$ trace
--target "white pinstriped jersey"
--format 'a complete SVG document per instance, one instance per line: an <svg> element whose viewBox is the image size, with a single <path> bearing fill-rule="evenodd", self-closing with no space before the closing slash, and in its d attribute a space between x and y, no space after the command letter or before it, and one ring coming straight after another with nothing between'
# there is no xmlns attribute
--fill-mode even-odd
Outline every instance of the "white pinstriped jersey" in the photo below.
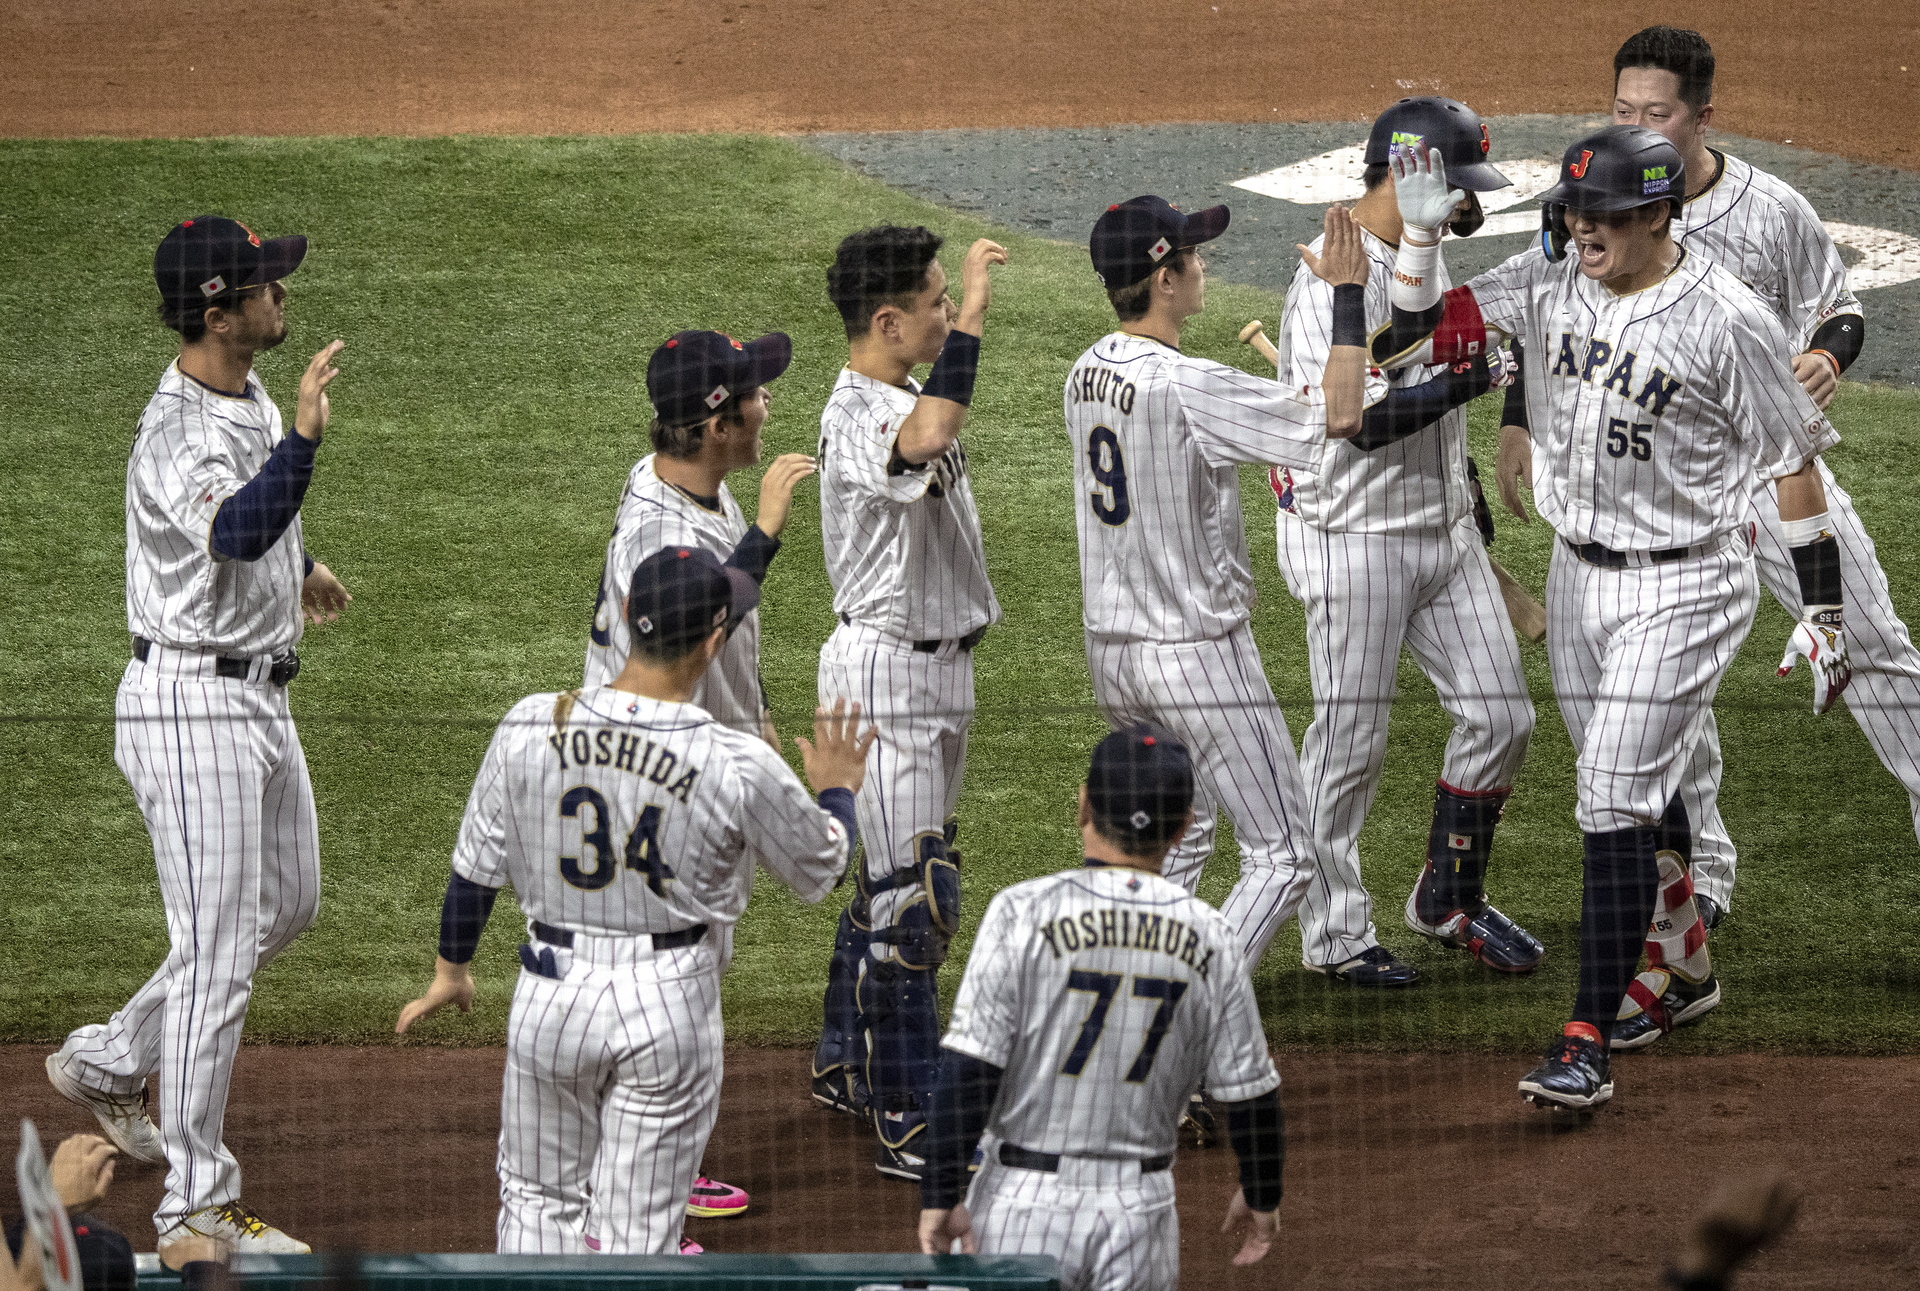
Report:
<svg viewBox="0 0 1920 1291"><path fill-rule="evenodd" d="M128 631L166 647L232 656L282 654L300 640L303 630L300 596L305 573L301 523L297 516L276 543L256 562L217 559L211 551L212 523L221 505L259 473L284 433L281 415L255 373L248 371L245 399L219 393L183 373L170 363L142 415L130 458L126 489L126 586Z"/></svg>
<svg viewBox="0 0 1920 1291"><path fill-rule="evenodd" d="M667 703L606 687L581 691L562 724L556 723L557 694L534 694L515 704L496 730L472 790L453 855L454 872L488 887L513 884L522 910L532 918L577 932L606 936L677 931L698 924L731 925L746 908L757 862L808 902L819 900L837 881L848 859L849 841L841 824L817 804L784 761L758 736L726 728L694 705Z"/></svg>
<svg viewBox="0 0 1920 1291"><path fill-rule="evenodd" d="M1317 388L1302 397L1280 383L1182 352L1149 338L1114 332L1100 339L1075 362L1064 388L1065 421L1073 457L1085 631L1096 636L1163 642L1208 640L1224 636L1249 620L1254 584L1245 540L1237 467L1242 464L1276 464L1302 470L1317 468L1325 432L1323 397ZM1369 400L1384 394L1384 382L1372 381Z"/></svg>
<svg viewBox="0 0 1920 1291"><path fill-rule="evenodd" d="M671 545L706 549L725 562L749 528L739 507L723 481L719 490L719 511L710 510L654 473L655 455L649 454L631 469L617 512L615 530L609 542L584 665L584 687L608 686L623 668L631 645L623 607L635 570L649 555ZM758 734L764 705L759 668L760 621L757 607L738 625L721 652L694 688L690 701L729 727Z"/></svg>
<svg viewBox="0 0 1920 1291"><path fill-rule="evenodd" d="M1345 440L1325 440L1316 469L1291 473L1293 512L1319 529L1339 532L1388 533L1447 528L1473 510L1466 471L1466 412L1459 407L1425 430L1366 453ZM1301 262L1288 292L1278 342L1280 379L1302 392L1320 388L1330 351L1334 295L1332 286ZM1363 229L1360 234L1371 266L1365 294L1369 334L1392 320L1389 291L1398 250ZM1389 387L1416 386L1447 373L1446 365L1405 367L1388 375ZM1443 263L1437 270L1442 290L1450 285ZM1318 255L1325 235L1314 239L1311 248Z"/></svg>
<svg viewBox="0 0 1920 1291"><path fill-rule="evenodd" d="M1534 453L1533 485L1538 509L1560 535L1575 543L1597 542L1617 550L1660 550L1704 543L1751 518L1749 476L1757 470L1772 479L1794 472L1839 437L1793 377L1781 323L1732 273L1685 252L1672 272L1656 285L1621 297L1580 273L1574 255L1554 264L1531 248L1468 282L1486 324L1522 338Z"/></svg>
<svg viewBox="0 0 1920 1291"><path fill-rule="evenodd" d="M1718 150L1710 150L1724 162L1720 179L1685 203L1673 236L1689 250L1725 268L1752 289L1783 323L1793 354L1805 350L1818 328L1839 314L1861 314L1861 304L1848 285L1846 268L1834 243L1805 197L1779 178Z"/></svg>
<svg viewBox="0 0 1920 1291"><path fill-rule="evenodd" d="M1203 1080L1214 1099L1235 1103L1263 1094L1280 1085L1264 1036L1247 968L1225 917L1172 882L1130 868L1090 867L1029 879L994 896L978 930L943 1045L1005 1070L989 1132L1029 1150L1071 1155L1144 1159L1172 1152L1187 1100Z"/></svg>
<svg viewBox="0 0 1920 1291"><path fill-rule="evenodd" d="M833 609L855 622L913 640L959 638L999 619L1002 613L987 576L979 518L968 478L966 455L958 441L941 457L916 468L895 463L894 452L900 427L918 400L919 384L898 388L843 368L822 414L819 465L825 561L835 593Z"/></svg>

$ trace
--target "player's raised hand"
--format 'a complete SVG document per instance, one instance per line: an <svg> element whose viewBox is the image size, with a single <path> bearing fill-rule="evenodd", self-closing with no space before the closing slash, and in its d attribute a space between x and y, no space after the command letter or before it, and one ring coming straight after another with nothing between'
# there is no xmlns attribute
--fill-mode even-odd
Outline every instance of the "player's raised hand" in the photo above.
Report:
<svg viewBox="0 0 1920 1291"><path fill-rule="evenodd" d="M1232 1191L1228 1212L1221 1229L1221 1233L1231 1235L1238 1226L1247 1225L1247 1232L1240 1249L1232 1258L1232 1263L1237 1266L1251 1265L1258 1262L1267 1255L1279 1232L1277 1210L1269 1212L1254 1211L1247 1203L1242 1189L1237 1185Z"/></svg>
<svg viewBox="0 0 1920 1291"><path fill-rule="evenodd" d="M1004 247L988 239L983 238L976 241L968 250L962 264L962 301L953 327L957 330L977 335L981 332L990 301L989 266L1008 263L1008 253Z"/></svg>
<svg viewBox="0 0 1920 1291"><path fill-rule="evenodd" d="M69 1215L92 1209L104 1198L112 1179L118 1150L105 1138L91 1134L79 1134L68 1137L58 1145L49 1162L49 1171L54 1188Z"/></svg>
<svg viewBox="0 0 1920 1291"><path fill-rule="evenodd" d="M413 1023L431 1015L451 1003L462 1013L470 1012L475 990L469 966L465 964L453 964L436 956L436 968L434 981L425 995L409 1003L402 1009L395 1026L396 1034L405 1034Z"/></svg>
<svg viewBox="0 0 1920 1291"><path fill-rule="evenodd" d="M1524 523L1531 523L1532 518L1520 494L1521 487L1531 489L1532 459L1530 434L1524 426L1502 425L1496 459L1496 478L1500 497L1505 507Z"/></svg>
<svg viewBox="0 0 1920 1291"><path fill-rule="evenodd" d="M919 1239L922 1253L931 1255L962 1254L978 1254L978 1241L971 1224L970 1214L964 1204L959 1204L947 1210L924 1209L920 1212Z"/></svg>
<svg viewBox="0 0 1920 1291"><path fill-rule="evenodd" d="M1851 678L1851 666L1840 606L1807 607L1806 615L1795 625L1777 672L1780 677L1790 675L1801 656L1806 659L1814 678L1814 713L1825 714L1846 690Z"/></svg>
<svg viewBox="0 0 1920 1291"><path fill-rule="evenodd" d="M1332 285L1366 285L1370 271L1370 263L1365 253L1359 226L1345 206L1335 203L1323 215L1323 249L1317 257L1306 245L1296 244L1297 250L1311 272Z"/></svg>
<svg viewBox="0 0 1920 1291"><path fill-rule="evenodd" d="M814 458L801 452L779 455L768 467L761 480L756 526L764 534L771 538L778 538L790 514L793 491L799 481L815 473L817 466Z"/></svg>
<svg viewBox="0 0 1920 1291"><path fill-rule="evenodd" d="M318 625L335 621L353 598L338 578L326 565L316 562L313 571L304 578L302 586L302 606L308 625Z"/></svg>
<svg viewBox="0 0 1920 1291"><path fill-rule="evenodd" d="M831 708L816 708L813 742L798 736L794 741L801 753L806 779L816 795L830 788L844 788L857 793L864 781L867 755L878 734L877 726L869 726L863 735L859 730L861 705L838 698Z"/></svg>
<svg viewBox="0 0 1920 1291"><path fill-rule="evenodd" d="M1445 162L1438 150L1417 146L1393 145L1390 150L1390 164L1395 182L1395 195L1403 223L1419 242L1438 242L1441 227L1454 217L1456 206L1465 199L1465 192L1450 187L1447 180Z"/></svg>
<svg viewBox="0 0 1920 1291"><path fill-rule="evenodd" d="M334 340L314 356L301 378L295 420L295 431L307 439L317 443L321 438L331 416L327 388L339 374L339 369L333 366L333 360L344 347L344 340Z"/></svg>

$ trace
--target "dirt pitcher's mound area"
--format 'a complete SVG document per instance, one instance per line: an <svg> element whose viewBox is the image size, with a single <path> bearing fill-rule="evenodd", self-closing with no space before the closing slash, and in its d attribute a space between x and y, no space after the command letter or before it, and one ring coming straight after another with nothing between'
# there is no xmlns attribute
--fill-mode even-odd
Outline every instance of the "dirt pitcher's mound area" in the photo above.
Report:
<svg viewBox="0 0 1920 1291"><path fill-rule="evenodd" d="M1389 0L1350 9L1292 0L975 0L723 0L703 5L637 0L333 0L328 4L222 0L180 6L143 0L4 0L0 25L14 50L0 93L0 134L12 136L142 136L860 130L1213 121L1364 120L1399 93L1448 93L1488 114L1601 111L1609 103L1612 53L1628 34L1655 21L1700 28L1714 44L1720 67L1717 124L1730 131L1870 161L1920 168L1920 136L1907 127L1920 103L1920 11L1905 0L1835 0L1812 9L1794 0L1618 6L1602 11L1495 0Z"/></svg>
<svg viewBox="0 0 1920 1291"><path fill-rule="evenodd" d="M1763 1256L1743 1286L1911 1285L1920 1275L1920 1137L1920 1059L1625 1056L1616 1065L1617 1102L1583 1128L1563 1128L1520 1104L1513 1085L1528 1063L1508 1056L1283 1056L1290 1147L1282 1243L1261 1267L1234 1271L1218 1227L1237 1174L1230 1148L1182 1151L1177 1166L1185 1283L1218 1287L1428 1288L1655 1287L1664 1261L1719 1177L1763 1162L1787 1165L1807 1190L1798 1225L1783 1247ZM484 1251L493 1248L494 1158L502 1053L499 1049L247 1047L237 1065L225 1136L245 1169L245 1200L318 1250ZM810 1104L803 1051L730 1049L721 1112L705 1169L752 1192L752 1209L733 1220L689 1221L687 1233L719 1252L911 1251L919 1203L913 1187L877 1175L864 1128ZM47 1047L0 1048L0 1077L9 1115L33 1117L47 1142L94 1126L90 1115L54 1095L40 1069ZM104 1213L143 1249L153 1244L149 1213L162 1194L162 1169L123 1163Z"/></svg>

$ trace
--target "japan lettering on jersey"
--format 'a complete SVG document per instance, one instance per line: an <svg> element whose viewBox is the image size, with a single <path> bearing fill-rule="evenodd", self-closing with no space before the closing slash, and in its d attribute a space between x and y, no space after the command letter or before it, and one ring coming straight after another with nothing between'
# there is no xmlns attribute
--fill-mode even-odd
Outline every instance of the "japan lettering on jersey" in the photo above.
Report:
<svg viewBox="0 0 1920 1291"><path fill-rule="evenodd" d="M1848 285L1846 268L1839 251L1806 198L1782 180L1739 159L1712 150L1723 166L1718 180L1684 204L1673 235L1689 251L1723 267L1747 285L1773 311L1785 329L1793 354L1810 345L1814 332L1835 316L1861 313L1861 304Z"/></svg>
<svg viewBox="0 0 1920 1291"><path fill-rule="evenodd" d="M577 932L607 936L676 931L698 924L731 925L747 906L755 864L763 865L807 902L816 901L838 881L848 859L849 841L840 823L817 805L784 761L759 737L725 727L691 704L664 703L608 687L571 695L537 694L518 702L496 730L470 796L453 857L454 872L487 887L514 886L522 910L531 918Z"/></svg>
<svg viewBox="0 0 1920 1291"><path fill-rule="evenodd" d="M1064 388L1065 421L1073 460L1085 631L1109 638L1171 642L1210 640L1230 633L1248 620L1254 588L1240 506L1238 465L1257 464L1316 469L1325 437L1324 400L1318 388L1302 396L1277 382L1191 355L1149 338L1114 332L1100 339L1075 362ZM1384 381L1370 382L1369 402L1384 394Z"/></svg>
<svg viewBox="0 0 1920 1291"><path fill-rule="evenodd" d="M1292 473L1292 512L1315 527L1332 532L1387 533L1447 529L1473 510L1466 469L1466 411L1461 407L1445 414L1432 428L1367 452L1344 440L1328 440L1312 473ZM1320 388L1331 347L1334 288L1301 262L1287 295L1278 343L1280 376L1298 392ZM1370 267L1365 297L1369 333L1390 322L1389 293L1397 250L1363 229L1360 234ZM1447 374L1446 365L1410 366L1388 374L1389 388L1416 386ZM1276 497L1284 493L1289 480L1276 471ZM1436 269L1443 291L1449 284L1443 263ZM1325 235L1315 239L1310 248L1318 255Z"/></svg>
<svg viewBox="0 0 1920 1291"><path fill-rule="evenodd" d="M1756 469L1771 479L1792 473L1839 438L1792 375L1782 325L1755 295L1724 269L1684 253L1672 273L1650 288L1620 296L1579 273L1576 258L1554 263L1530 249L1467 283L1486 325L1524 339L1526 392L1533 423L1535 499L1540 512L1561 536L1575 543L1597 542L1616 550L1662 550L1708 542L1749 519L1749 477Z"/></svg>
<svg viewBox="0 0 1920 1291"><path fill-rule="evenodd" d="M1035 1152L1143 1159L1171 1152L1188 1099L1203 1080L1211 1097L1229 1103L1253 1098L1278 1087L1246 965L1223 915L1159 876L1125 868L1085 868L1021 882L995 895L981 923L942 1045L1005 1070L989 1132Z"/></svg>
<svg viewBox="0 0 1920 1291"><path fill-rule="evenodd" d="M210 547L213 519L223 503L258 474L284 435L281 415L256 375L249 371L243 399L217 392L181 372L171 363L141 416L129 463L126 488L126 586L128 631L165 647L237 657L284 654L302 637L301 591L305 570L301 522L297 516L270 550L254 562L217 558Z"/></svg>
<svg viewBox="0 0 1920 1291"><path fill-rule="evenodd" d="M843 368L823 413L818 469L822 492L822 531L827 569L835 592L833 610L862 625L913 640L959 638L1000 619L1001 610L988 579L978 514L968 477L966 455L958 441L943 457L919 466L907 465L894 455L900 427L918 400L918 384L903 390Z"/></svg>
<svg viewBox="0 0 1920 1291"><path fill-rule="evenodd" d="M632 468L617 511L615 530L608 544L585 661L583 686L590 688L610 684L625 665L631 642L623 608L635 569L649 555L671 545L704 548L725 562L749 528L725 483L720 486L718 512L707 508L654 473L655 455L650 454ZM726 726L758 734L765 705L759 669L760 620L757 607L734 629L722 651L696 685L690 701Z"/></svg>

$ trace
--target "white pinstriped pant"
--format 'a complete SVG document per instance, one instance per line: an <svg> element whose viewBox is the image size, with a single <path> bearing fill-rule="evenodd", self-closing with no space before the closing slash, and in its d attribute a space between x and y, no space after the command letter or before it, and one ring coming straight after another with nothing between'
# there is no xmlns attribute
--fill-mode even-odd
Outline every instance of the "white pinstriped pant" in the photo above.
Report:
<svg viewBox="0 0 1920 1291"><path fill-rule="evenodd" d="M521 970L510 1014L498 1157L501 1204L496 1227L498 1253L606 1254L675 1254L679 1248L686 1203L717 1114L723 1073L723 1036L719 1000L720 953L712 932L693 945L656 952L648 937L610 938L578 935L559 981Z"/></svg>
<svg viewBox="0 0 1920 1291"><path fill-rule="evenodd" d="M1179 1227L1171 1169L1142 1174L1136 1161L1066 1157L1054 1173L1007 1167L997 1160L997 1140L983 1137L984 1161L969 1188L967 1204L982 1254L1052 1254L1060 1263L1062 1291L1171 1291L1179 1282Z"/></svg>
<svg viewBox="0 0 1920 1291"><path fill-rule="evenodd" d="M915 652L912 642L859 624L840 624L823 646L818 667L819 702L829 707L837 697L861 703L864 722L870 718L879 730L855 804L868 878L878 880L916 862L919 837L940 834L956 808L962 784L968 732L975 705L973 657L950 641L934 652ZM919 887L909 884L873 896L872 928L893 926L902 905L918 896ZM895 958L896 947L877 943L870 949L875 960Z"/></svg>
<svg viewBox="0 0 1920 1291"><path fill-rule="evenodd" d="M1853 502L1822 460L1820 466L1832 527L1840 545L1846 628L1854 675L1842 702L1858 723L1884 765L1907 790L1916 834L1920 836L1920 654L1892 603L1888 580ZM1710 715L1708 727L1681 789L1694 833L1693 877L1696 889L1725 909L1730 908L1737 854L1716 805L1723 764L1717 728ZM1757 482L1753 505L1760 525L1756 556L1760 577L1777 601L1796 619L1802 611L1797 574L1779 527L1775 485ZM1800 680L1792 692L1794 705L1807 705L1808 684Z"/></svg>
<svg viewBox="0 0 1920 1291"><path fill-rule="evenodd" d="M1744 525L1719 551L1692 559L1625 569L1600 568L1586 563L1555 538L1548 580L1548 644L1555 694L1577 754L1577 821L1584 832L1599 833L1657 824L1683 778L1707 726L1716 687L1751 627L1757 603L1758 581Z"/></svg>
<svg viewBox="0 0 1920 1291"><path fill-rule="evenodd" d="M194 1211L240 1198L242 1171L222 1141L225 1104L255 974L316 918L320 893L317 824L307 765L289 712L286 689L265 681L266 659L256 661L251 680L218 678L212 656L171 652L155 645L147 662L130 661L116 698L115 759L133 790L152 838L171 945L165 962L108 1022L80 1027L67 1037L61 1052L84 1083L109 1093L137 1093L151 1073L160 1074L158 1118L168 1163L166 1193L153 1219L162 1235Z"/></svg>
<svg viewBox="0 0 1920 1291"><path fill-rule="evenodd" d="M1095 698L1115 729L1141 720L1159 724L1186 743L1195 768L1195 823L1168 854L1163 875L1192 892L1214 847L1216 809L1227 810L1241 851L1241 876L1222 907L1251 966L1258 964L1280 924L1295 911L1316 865L1298 763L1284 717L1273 697L1250 628L1244 625L1223 637L1196 642L1160 643L1087 636L1087 650Z"/></svg>
<svg viewBox="0 0 1920 1291"><path fill-rule="evenodd" d="M1276 523L1278 562L1291 592L1303 605L1316 712L1302 739L1301 768L1320 865L1299 910L1304 960L1310 965L1343 963L1376 944L1369 895L1362 882L1357 840L1376 794L1386 754L1402 644L1411 651L1453 721L1439 777L1456 791L1479 793L1510 788L1522 762L1535 719L1514 633L1477 528L1469 515L1450 528L1391 534L1327 532L1280 510Z"/></svg>

